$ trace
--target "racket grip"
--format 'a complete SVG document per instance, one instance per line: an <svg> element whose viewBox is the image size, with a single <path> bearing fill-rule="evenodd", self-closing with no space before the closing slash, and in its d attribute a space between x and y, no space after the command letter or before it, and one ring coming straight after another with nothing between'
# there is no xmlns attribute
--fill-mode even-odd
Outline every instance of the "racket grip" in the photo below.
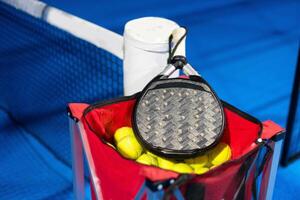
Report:
<svg viewBox="0 0 300 200"><path fill-rule="evenodd" d="M178 27L180 28L176 28L172 33L173 38L172 41L174 45L173 44L173 48L179 41L183 36L185 37L183 39L178 45L178 46L174 53L173 57L176 56L185 56L185 48L186 36L183 35L187 34L186 33L186 29L182 27Z"/></svg>

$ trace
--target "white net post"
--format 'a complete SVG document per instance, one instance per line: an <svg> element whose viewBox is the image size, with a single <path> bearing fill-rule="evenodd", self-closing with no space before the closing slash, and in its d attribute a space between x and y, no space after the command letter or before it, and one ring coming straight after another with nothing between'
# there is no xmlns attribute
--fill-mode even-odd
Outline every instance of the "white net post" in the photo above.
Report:
<svg viewBox="0 0 300 200"><path fill-rule="evenodd" d="M142 90L143 88L150 80L161 72L167 64L168 54L168 40L171 33L172 35L172 31L179 27L176 23L170 20L164 18L152 17L144 17L127 22L125 26L124 35L124 95L131 95Z"/></svg>

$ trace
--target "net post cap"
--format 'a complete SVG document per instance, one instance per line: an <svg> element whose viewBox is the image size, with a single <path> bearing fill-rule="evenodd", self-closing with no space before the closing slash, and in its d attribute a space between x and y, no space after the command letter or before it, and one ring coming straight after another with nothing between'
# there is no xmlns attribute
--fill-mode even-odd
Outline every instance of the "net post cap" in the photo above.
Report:
<svg viewBox="0 0 300 200"><path fill-rule="evenodd" d="M179 25L173 21L165 18L155 17L145 17L141 18L135 19L126 23L124 30L124 38L125 42L129 42L137 48L151 51L166 52L168 49L168 40L173 31L179 27Z"/></svg>

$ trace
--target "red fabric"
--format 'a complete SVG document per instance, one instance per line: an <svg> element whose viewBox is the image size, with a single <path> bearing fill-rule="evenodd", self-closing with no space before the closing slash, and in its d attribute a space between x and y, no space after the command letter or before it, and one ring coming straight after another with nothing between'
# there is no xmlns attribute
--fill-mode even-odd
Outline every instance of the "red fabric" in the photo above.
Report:
<svg viewBox="0 0 300 200"><path fill-rule="evenodd" d="M125 126L131 126L131 116L135 101L134 97L133 99L120 102L108 105L96 107L83 118L82 113L88 104L70 104L69 107L74 117L77 117L83 124L86 132L87 140L97 177L99 180L102 193L104 199L133 199L146 178L153 181L164 180L178 177L177 173L154 167L142 165L130 160L125 159L113 148L102 141L113 142L113 135L116 129ZM224 130L224 134L221 140L230 145L232 152L232 157L231 161L213 169L202 175L197 176L193 181L205 184L205 200L221 199L227 191L229 197L234 194L233 183L242 164L250 155L244 156L256 147L255 142L260 131L260 125L249 120L239 114L230 108L224 108L226 119L226 126ZM266 127L267 133L263 132L263 137L269 137L277 133L280 129L272 123L268 122ZM248 195L251 187L249 182L246 189ZM251 155L256 155L257 151L253 151ZM183 185L182 191L186 190Z"/></svg>
<svg viewBox="0 0 300 200"><path fill-rule="evenodd" d="M262 138L265 139L269 139L276 135L277 134L284 131L284 129L272 121L270 120L266 120L268 121L263 122L263 130L264 130L262 134Z"/></svg>
<svg viewBox="0 0 300 200"><path fill-rule="evenodd" d="M231 164L230 168L226 167L222 167L222 170L217 170L217 169L210 171L203 175L196 178L195 182L203 183L205 186L205 200L210 200L223 199L223 195L227 190L231 190L232 186L231 184L234 180L234 178L240 167L240 164L237 163L232 165Z"/></svg>
<svg viewBox="0 0 300 200"><path fill-rule="evenodd" d="M233 160L213 169L202 175L196 177L192 182L202 183L205 187L205 200L226 199L233 199L234 196L241 183L244 174L239 175L240 169L245 160L250 158L251 156L251 160L253 160L257 154L257 152L253 152L251 155L242 157L238 160Z"/></svg>
<svg viewBox="0 0 300 200"><path fill-rule="evenodd" d="M107 105L100 108L96 108L92 111L87 114L84 121L85 123L89 123L98 136L103 137L104 137L106 141L111 142L113 142L113 135L116 130L117 129L124 126L130 126L131 128L131 115L135 101L136 100L131 100L129 101L125 101L110 105Z"/></svg>
<svg viewBox="0 0 300 200"><path fill-rule="evenodd" d="M140 187L144 181L144 177L140 173L140 166L133 161L125 159L118 154L113 148L105 144L92 132L88 128L85 123L84 126L86 133L88 144L90 148L90 155L93 160L94 166L96 170L96 175L99 180L99 183L101 188L103 199L133 199L137 193Z"/></svg>
<svg viewBox="0 0 300 200"><path fill-rule="evenodd" d="M96 196L93 185L91 179L90 181L90 186L91 194L91 198L92 200L96 200L97 199Z"/></svg>
<svg viewBox="0 0 300 200"><path fill-rule="evenodd" d="M176 178L178 177L178 173L171 171L167 171L160 168L156 168L151 166L142 166L140 172L140 174L144 176L150 180L153 181L159 181L168 179L172 178Z"/></svg>
<svg viewBox="0 0 300 200"><path fill-rule="evenodd" d="M233 111L227 108L224 108L226 121L226 126L223 135L222 141L226 143L231 147L232 153L232 159L238 158L239 156L248 152L253 148L255 147L254 141L255 142L258 136L258 132L260 131L260 125L248 120L247 119L242 117ZM244 151L247 150L246 152Z"/></svg>
<svg viewBox="0 0 300 200"><path fill-rule="evenodd" d="M70 103L68 106L71 112L73 117L79 120L80 120L84 111L89 105L90 104L80 103Z"/></svg>
<svg viewBox="0 0 300 200"><path fill-rule="evenodd" d="M248 200L252 199L252 188L255 176L256 170L256 169L254 166L253 169L248 173L250 173L248 179L247 183L246 181L245 192L245 197L243 198L248 199L250 199Z"/></svg>

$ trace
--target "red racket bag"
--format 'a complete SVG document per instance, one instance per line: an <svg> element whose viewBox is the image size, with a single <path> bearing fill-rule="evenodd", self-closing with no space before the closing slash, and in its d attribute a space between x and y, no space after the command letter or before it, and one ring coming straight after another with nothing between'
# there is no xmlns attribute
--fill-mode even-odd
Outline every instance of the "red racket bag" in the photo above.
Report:
<svg viewBox="0 0 300 200"><path fill-rule="evenodd" d="M201 175L189 174L179 174L175 172L161 169L157 167L143 165L124 158L111 146L106 143L113 143L113 135L116 129L125 126L131 126L131 120L133 108L136 100L137 94L132 96L120 98L104 102L96 103L91 105L78 103L74 103L69 105L70 114L76 121L80 121L83 125L87 137L95 168L97 178L103 199L187 199L224 200L239 199L265 199L266 192L275 139L284 130L270 120L262 123L257 119L225 102L223 102L226 120L226 126L221 141L227 143L231 147L232 153L231 160Z"/></svg>

